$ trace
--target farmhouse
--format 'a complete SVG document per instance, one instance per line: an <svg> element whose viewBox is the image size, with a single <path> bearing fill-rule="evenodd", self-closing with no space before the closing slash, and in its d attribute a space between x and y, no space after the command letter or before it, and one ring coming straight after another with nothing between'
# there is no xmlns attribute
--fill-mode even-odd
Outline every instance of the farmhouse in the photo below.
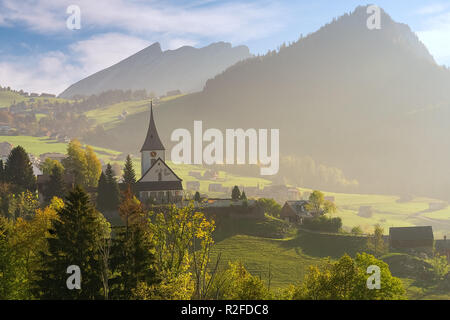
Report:
<svg viewBox="0 0 450 320"><path fill-rule="evenodd" d="M308 201L304 200L298 201L286 201L280 213L280 218L289 222L302 224L304 219L309 219L313 217L306 208Z"/></svg>
<svg viewBox="0 0 450 320"><path fill-rule="evenodd" d="M153 115L153 110L151 104L150 113L150 120L147 135L141 150L141 167L142 177L137 182L134 187L141 200L150 200L156 203L162 204L167 203L178 203L182 201L183 193L182 180L175 173L165 162L165 149L159 137L156 127Z"/></svg>
<svg viewBox="0 0 450 320"><path fill-rule="evenodd" d="M404 251L423 252L431 254L433 251L434 242L434 238L433 231L431 226L418 226L414 227L391 227L389 230L389 243L391 248L397 250Z"/></svg>

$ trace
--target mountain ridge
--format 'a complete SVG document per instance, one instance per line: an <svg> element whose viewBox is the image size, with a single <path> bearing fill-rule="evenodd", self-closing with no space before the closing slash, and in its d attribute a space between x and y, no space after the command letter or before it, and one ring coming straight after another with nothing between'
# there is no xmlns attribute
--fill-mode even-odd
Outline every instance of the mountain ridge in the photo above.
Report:
<svg viewBox="0 0 450 320"><path fill-rule="evenodd" d="M206 80L225 70L228 66L252 56L247 46L232 47L231 43L217 42L201 48L196 48L189 46L184 46L174 50L163 51L160 44L157 42L107 68L93 74L71 85L58 96L62 98L71 98L75 96L88 96L110 90L120 89L125 90L136 90L145 89L158 95L162 95L171 90L179 90L185 92L201 91Z"/></svg>

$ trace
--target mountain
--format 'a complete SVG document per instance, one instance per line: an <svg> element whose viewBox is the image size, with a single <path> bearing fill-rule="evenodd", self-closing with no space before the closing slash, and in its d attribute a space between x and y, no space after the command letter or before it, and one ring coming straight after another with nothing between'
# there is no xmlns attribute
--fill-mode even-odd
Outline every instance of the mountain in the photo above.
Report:
<svg viewBox="0 0 450 320"><path fill-rule="evenodd" d="M449 199L450 175L449 165L450 159L450 71L436 63L426 48L408 26L394 21L382 10L381 30L368 30L366 7L358 7L354 12L344 15L294 43L261 57L254 57L236 64L207 82L203 91L174 100L155 110L159 131L167 147L171 147L170 134L175 128L188 128L192 133L194 120L202 120L204 129L209 128L280 128L280 154L300 157L309 156L319 163L342 169L349 178L359 180L361 192L373 192L428 195ZM107 143L132 152L139 146L129 141L142 141L148 117L140 115L124 123L109 133L113 138ZM290 171L282 168L280 172L289 178Z"/></svg>
<svg viewBox="0 0 450 320"><path fill-rule="evenodd" d="M208 79L213 77L237 62L250 57L249 49L245 46L232 47L230 43L218 42L203 48L197 48L185 46L175 50L162 51L159 43L155 43L135 54L108 68L98 72L72 85L59 95L63 98L70 98L76 95L91 95L114 89L131 90L145 89L150 92L160 95L172 90L180 90L184 92L200 91Z"/></svg>

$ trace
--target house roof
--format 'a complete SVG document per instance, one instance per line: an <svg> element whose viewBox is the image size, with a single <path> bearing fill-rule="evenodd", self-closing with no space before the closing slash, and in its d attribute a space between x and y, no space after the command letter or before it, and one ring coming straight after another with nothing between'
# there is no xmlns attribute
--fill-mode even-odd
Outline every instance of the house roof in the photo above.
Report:
<svg viewBox="0 0 450 320"><path fill-rule="evenodd" d="M308 201L306 200L299 200L297 201L286 201L286 205L287 205L298 215L310 215L306 208L306 206L308 203Z"/></svg>
<svg viewBox="0 0 450 320"><path fill-rule="evenodd" d="M419 226L415 227L391 227L389 230L389 235L391 240L434 240L433 231L431 226Z"/></svg>
<svg viewBox="0 0 450 320"><path fill-rule="evenodd" d="M150 115L150 119L149 126L146 138L144 143L141 149L141 153L142 151L161 150L165 150L165 148L162 143L159 137L154 120L153 113L152 104L151 102Z"/></svg>

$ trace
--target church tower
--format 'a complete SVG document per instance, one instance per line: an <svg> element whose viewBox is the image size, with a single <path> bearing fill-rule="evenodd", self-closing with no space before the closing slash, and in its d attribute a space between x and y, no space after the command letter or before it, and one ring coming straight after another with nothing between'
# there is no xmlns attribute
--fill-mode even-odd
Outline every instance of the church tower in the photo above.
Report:
<svg viewBox="0 0 450 320"><path fill-rule="evenodd" d="M165 149L159 137L155 124L153 114L152 102L151 101L150 114L150 119L149 126L146 138L144 143L141 149L141 172L142 178L146 173L156 161L160 158L165 162Z"/></svg>

